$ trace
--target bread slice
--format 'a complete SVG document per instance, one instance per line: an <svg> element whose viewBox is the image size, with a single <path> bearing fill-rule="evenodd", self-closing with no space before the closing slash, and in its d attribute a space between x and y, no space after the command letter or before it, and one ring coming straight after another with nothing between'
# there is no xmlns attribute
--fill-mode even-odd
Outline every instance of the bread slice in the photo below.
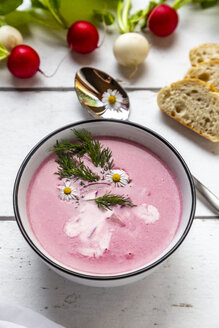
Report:
<svg viewBox="0 0 219 328"><path fill-rule="evenodd" d="M190 68L186 74L184 78L187 79L191 78L194 79L199 79L203 81L207 82L213 85L218 91L219 89L219 60L211 60L213 61L205 62L204 62L199 65L195 67Z"/></svg>
<svg viewBox="0 0 219 328"><path fill-rule="evenodd" d="M190 50L190 51L189 55L192 66L195 66L203 62L206 62L212 60L219 60L219 44L215 43L208 43L204 44L201 44L201 45Z"/></svg>
<svg viewBox="0 0 219 328"><path fill-rule="evenodd" d="M194 131L214 142L219 142L219 94L216 88L209 84L200 80L194 79L185 79L171 84L171 86L162 88L159 92L157 98L158 105L163 112Z"/></svg>

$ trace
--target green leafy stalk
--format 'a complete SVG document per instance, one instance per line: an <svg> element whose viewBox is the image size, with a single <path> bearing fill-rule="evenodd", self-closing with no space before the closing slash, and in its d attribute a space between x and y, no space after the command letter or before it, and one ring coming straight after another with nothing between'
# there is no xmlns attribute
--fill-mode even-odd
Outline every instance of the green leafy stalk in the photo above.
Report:
<svg viewBox="0 0 219 328"><path fill-rule="evenodd" d="M0 27L4 25L5 21L3 17L0 16Z"/></svg>
<svg viewBox="0 0 219 328"><path fill-rule="evenodd" d="M67 26L64 20L60 14L59 10L60 6L60 0L38 0L39 3L44 6L44 8L48 9L51 14L53 17L61 27L66 28L67 28Z"/></svg>
<svg viewBox="0 0 219 328"><path fill-rule="evenodd" d="M124 33L129 32L129 24L128 19L131 8L131 0L125 0L122 13L121 17L123 22L123 24L125 28L125 29Z"/></svg>
<svg viewBox="0 0 219 328"><path fill-rule="evenodd" d="M139 22L144 16L144 14L143 16L144 12L143 10L139 10L128 18L129 28L130 31L134 31L134 30L136 26Z"/></svg>
<svg viewBox="0 0 219 328"><path fill-rule="evenodd" d="M89 201L95 201L99 208L101 208L105 210L112 210L111 207L114 206L118 205L134 207L135 206L128 197L126 197L123 195L117 195L112 193L108 193L100 197L92 199L89 199Z"/></svg>
<svg viewBox="0 0 219 328"><path fill-rule="evenodd" d="M95 10L94 9L93 14L94 19L98 21L98 22L102 22L107 25L112 25L114 23L115 19L115 15L108 11L104 10Z"/></svg>
<svg viewBox="0 0 219 328"><path fill-rule="evenodd" d="M96 174L87 166L81 161L70 156L70 154L63 151L60 151L56 152L58 159L57 157L57 162L59 166L57 174L62 178L72 178L85 180L89 182L93 182L97 181L101 178Z"/></svg>
<svg viewBox="0 0 219 328"><path fill-rule="evenodd" d="M6 58L8 58L6 57L10 54L9 53L2 43L0 41L0 60L2 60Z"/></svg>
<svg viewBox="0 0 219 328"><path fill-rule="evenodd" d="M119 0L117 8L117 14L118 26L121 33L125 33L130 32L130 28L128 20L129 13L131 8L131 0Z"/></svg>
<svg viewBox="0 0 219 328"><path fill-rule="evenodd" d="M139 10L131 15L130 16L131 4L131 0L120 0L118 4L117 11L117 16L118 26L121 33L133 32L138 24L142 21L143 21L143 23L141 27L143 28L146 26L146 22L149 11L154 7L166 1L167 0L160 0L156 2L154 1L150 1L147 7L144 9Z"/></svg>
<svg viewBox="0 0 219 328"><path fill-rule="evenodd" d="M115 19L114 15L110 11L115 10L118 0L73 0L31 0L31 7L15 10L24 0L0 0L0 13L4 18L4 22L10 25L18 27L21 25L27 25L32 23L36 23L52 29L66 29L79 19L92 22L96 22L93 13L94 10L101 11L105 8L104 20L107 25ZM107 11L109 11L108 15Z"/></svg>
<svg viewBox="0 0 219 328"><path fill-rule="evenodd" d="M219 0L212 0L214 1L209 0L203 1L201 0L201 3L200 0L193 0L193 2L199 2L202 9L206 9L214 6L218 4Z"/></svg>
<svg viewBox="0 0 219 328"><path fill-rule="evenodd" d="M172 7L176 10L180 9L181 7L189 3L190 2L192 1L190 0L176 0L173 5Z"/></svg>
<svg viewBox="0 0 219 328"><path fill-rule="evenodd" d="M42 8L36 8L34 7L27 10L16 10L12 12L5 16L4 17L5 22L9 25L16 26L14 27L18 27L21 25L26 25L34 23L39 24L46 27L47 28L58 29L63 29L63 27L59 24L57 22L54 18L49 11Z"/></svg>

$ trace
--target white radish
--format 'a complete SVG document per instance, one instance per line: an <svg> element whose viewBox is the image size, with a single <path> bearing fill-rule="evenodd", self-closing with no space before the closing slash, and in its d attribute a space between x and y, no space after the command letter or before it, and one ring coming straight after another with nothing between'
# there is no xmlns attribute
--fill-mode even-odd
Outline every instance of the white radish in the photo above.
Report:
<svg viewBox="0 0 219 328"><path fill-rule="evenodd" d="M128 67L132 67L135 69L134 73L135 73L139 64L143 63L148 54L150 47L150 46L146 38L142 35L138 33L135 33L131 32L129 33L125 33L121 35L115 40L113 48L114 55L120 65Z"/></svg>
<svg viewBox="0 0 219 328"><path fill-rule="evenodd" d="M3 25L5 26L0 27L0 41L8 51L11 51L14 47L23 43L23 38L21 34L17 29L13 27L8 25Z"/></svg>

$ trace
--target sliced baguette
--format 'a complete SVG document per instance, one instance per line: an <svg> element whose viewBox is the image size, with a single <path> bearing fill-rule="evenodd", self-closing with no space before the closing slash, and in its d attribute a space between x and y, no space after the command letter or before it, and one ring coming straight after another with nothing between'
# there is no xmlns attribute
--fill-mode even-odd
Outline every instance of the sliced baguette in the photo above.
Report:
<svg viewBox="0 0 219 328"><path fill-rule="evenodd" d="M215 43L205 43L207 44L202 44L195 48L191 49L189 55L192 66L195 66L200 64L200 63L209 61L214 60L219 60L219 44Z"/></svg>
<svg viewBox="0 0 219 328"><path fill-rule="evenodd" d="M157 99L158 105L162 111L179 122L208 139L214 142L219 142L219 94L216 88L209 84L200 80L194 79L185 79L171 84L171 86L162 88L158 94Z"/></svg>
<svg viewBox="0 0 219 328"><path fill-rule="evenodd" d="M219 60L213 60L208 62L204 62L199 65L195 67L190 68L186 74L184 78L187 79L199 79L203 81L207 82L213 85L218 91L219 89Z"/></svg>

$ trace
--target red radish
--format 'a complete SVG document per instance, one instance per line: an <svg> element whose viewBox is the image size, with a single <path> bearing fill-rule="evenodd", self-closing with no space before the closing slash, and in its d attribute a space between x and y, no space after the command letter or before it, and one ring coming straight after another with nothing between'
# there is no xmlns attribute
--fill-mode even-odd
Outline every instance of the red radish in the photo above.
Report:
<svg viewBox="0 0 219 328"><path fill-rule="evenodd" d="M8 57L8 60L7 65L10 72L15 76L19 78L23 78L23 79L32 77L35 73L39 70L40 60L39 56L35 50L29 46L25 45L19 45L15 47L14 47Z"/></svg>
<svg viewBox="0 0 219 328"><path fill-rule="evenodd" d="M98 46L99 35L97 30L95 26L92 24L86 21L76 21L68 30L67 37L67 41L70 47L75 51L84 54L89 53L96 49Z"/></svg>
<svg viewBox="0 0 219 328"><path fill-rule="evenodd" d="M174 32L178 24L178 15L175 9L165 4L161 4L154 7L149 13L147 22L147 26L150 31L154 34L158 36L163 37L167 36Z"/></svg>

